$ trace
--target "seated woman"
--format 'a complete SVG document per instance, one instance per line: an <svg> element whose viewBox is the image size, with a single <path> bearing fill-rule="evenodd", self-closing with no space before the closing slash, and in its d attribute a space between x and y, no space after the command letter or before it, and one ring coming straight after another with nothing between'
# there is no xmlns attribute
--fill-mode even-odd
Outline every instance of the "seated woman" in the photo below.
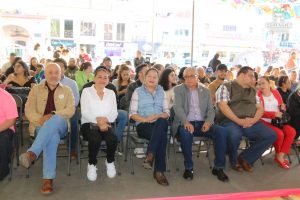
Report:
<svg viewBox="0 0 300 200"><path fill-rule="evenodd" d="M175 72L173 68L166 68L162 73L160 77L159 84L160 85L162 86L165 92L167 100L168 106L169 111L172 108L174 99L174 86L176 86L176 76Z"/></svg>
<svg viewBox="0 0 300 200"><path fill-rule="evenodd" d="M36 83L36 82L35 78L29 75L29 72L28 67L26 63L22 61L18 61L14 66L14 73L10 74L4 82L4 84L7 84L8 86L19 87L33 87Z"/></svg>
<svg viewBox="0 0 300 200"><path fill-rule="evenodd" d="M29 71L31 75L35 76L36 74L38 63L38 61L36 57L32 57L30 60Z"/></svg>
<svg viewBox="0 0 300 200"><path fill-rule="evenodd" d="M130 83L132 83L131 79L130 78L130 69L126 64L122 64L119 68L118 73L118 78L113 80L112 84L116 87L118 96L118 100L119 100L124 96L127 91L127 88Z"/></svg>
<svg viewBox="0 0 300 200"><path fill-rule="evenodd" d="M148 169L152 169L153 163L155 159L154 173L153 176L159 184L166 186L169 184L164 174L166 167L166 159L165 161L166 154L167 136L168 122L169 112L166 97L162 87L158 85L159 74L155 67L147 70L145 74L145 79L143 85L135 90L132 96L130 106L130 110L129 114L130 118L136 121L137 127L137 133L139 137L149 140L146 159L143 164L144 168Z"/></svg>
<svg viewBox="0 0 300 200"><path fill-rule="evenodd" d="M97 158L96 157L101 145L101 141L104 140L106 141L107 149L107 158L105 163L107 170L107 176L111 178L115 177L116 173L114 162L115 158L114 158L117 145L117 138L113 131L111 127L111 123L115 121L118 115L117 108L116 98L115 93L111 90L105 88L109 81L109 71L103 68L100 68L95 71L95 75L94 84L90 87L86 88L82 91L81 100L81 112L82 116L81 120L82 126L82 132L83 136L88 142L89 156L89 160L87 170L87 178L91 181L95 181L97 178L97 170L96 166L97 162Z"/></svg>
<svg viewBox="0 0 300 200"><path fill-rule="evenodd" d="M75 80L78 86L79 91L80 91L84 88L83 87L85 84L94 80L94 76L92 72L93 71L92 64L89 62L83 62L81 66L79 72L78 70L75 74Z"/></svg>
<svg viewBox="0 0 300 200"><path fill-rule="evenodd" d="M293 128L295 128L296 132L296 140L300 135L300 85L296 88L295 92L292 93L288 99L287 108L288 106L288 113L290 114L291 118L291 119L290 123ZM298 142L298 145L300 145L300 142Z"/></svg>
<svg viewBox="0 0 300 200"><path fill-rule="evenodd" d="M281 96L284 104L287 104L287 100L289 96L291 93L291 83L288 76L280 76L278 79L278 87L277 89Z"/></svg>
<svg viewBox="0 0 300 200"><path fill-rule="evenodd" d="M285 106L279 92L271 89L270 80L264 76L259 79L258 84L258 95L264 108L264 113L262 119L261 119L264 124L275 132L277 136L277 138L274 144L276 155L274 160L278 163L280 167L285 169L289 169L289 162L285 159L285 155L289 154L290 148L292 144L296 134L296 132L294 128L287 124L283 125L282 129L272 124L271 121L277 118L282 118L282 110L285 110Z"/></svg>

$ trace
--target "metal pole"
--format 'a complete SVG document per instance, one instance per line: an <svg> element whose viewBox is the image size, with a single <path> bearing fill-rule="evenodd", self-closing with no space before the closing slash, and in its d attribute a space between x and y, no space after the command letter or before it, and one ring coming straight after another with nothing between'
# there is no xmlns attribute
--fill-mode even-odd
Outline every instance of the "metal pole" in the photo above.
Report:
<svg viewBox="0 0 300 200"><path fill-rule="evenodd" d="M155 13L155 0L153 0L152 3L153 3L152 8L153 8L152 11L152 34L151 38L152 42L151 47L151 60L153 59L154 49L154 27Z"/></svg>
<svg viewBox="0 0 300 200"><path fill-rule="evenodd" d="M193 0L192 9L192 33L191 48L191 66L193 66L194 54L194 25L195 9L195 0Z"/></svg>

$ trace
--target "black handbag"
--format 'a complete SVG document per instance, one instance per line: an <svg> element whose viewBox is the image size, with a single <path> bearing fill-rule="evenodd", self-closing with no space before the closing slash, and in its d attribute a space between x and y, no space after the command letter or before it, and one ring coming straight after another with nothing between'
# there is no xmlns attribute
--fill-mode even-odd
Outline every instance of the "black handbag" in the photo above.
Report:
<svg viewBox="0 0 300 200"><path fill-rule="evenodd" d="M271 123L272 125L282 129L283 127L283 125L288 124L290 122L291 118L291 116L285 111L284 113L283 111L282 118L276 118L271 120Z"/></svg>

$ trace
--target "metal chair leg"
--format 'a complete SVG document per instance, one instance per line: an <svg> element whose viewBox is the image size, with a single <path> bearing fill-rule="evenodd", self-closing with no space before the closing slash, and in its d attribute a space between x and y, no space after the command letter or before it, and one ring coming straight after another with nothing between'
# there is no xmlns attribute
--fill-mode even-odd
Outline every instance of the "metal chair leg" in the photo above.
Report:
<svg viewBox="0 0 300 200"><path fill-rule="evenodd" d="M127 162L127 157L128 159L127 155L128 156L128 146L130 134L130 128L129 123L128 121L127 130L126 142L125 149L125 157L124 161ZM130 152L132 150L130 149L129 149Z"/></svg>

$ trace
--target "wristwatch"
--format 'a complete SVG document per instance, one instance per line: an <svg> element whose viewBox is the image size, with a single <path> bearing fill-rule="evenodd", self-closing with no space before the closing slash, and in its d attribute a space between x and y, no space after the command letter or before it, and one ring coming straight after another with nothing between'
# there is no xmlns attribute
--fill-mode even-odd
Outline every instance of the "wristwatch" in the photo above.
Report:
<svg viewBox="0 0 300 200"><path fill-rule="evenodd" d="M52 111L51 114L52 116L55 115L55 111Z"/></svg>

